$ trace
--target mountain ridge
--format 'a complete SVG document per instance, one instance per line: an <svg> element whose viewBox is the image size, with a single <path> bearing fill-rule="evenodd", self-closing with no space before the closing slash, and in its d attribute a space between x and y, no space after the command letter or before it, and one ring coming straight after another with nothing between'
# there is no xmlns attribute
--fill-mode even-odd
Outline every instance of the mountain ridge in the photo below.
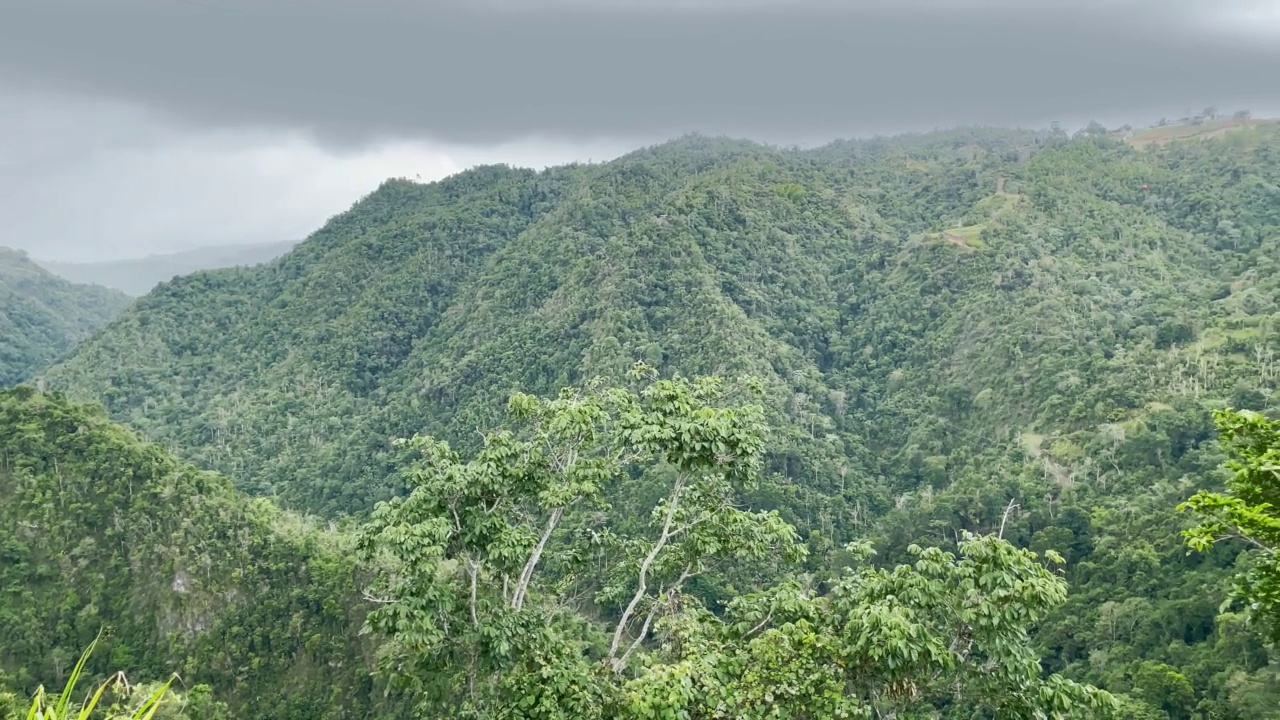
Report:
<svg viewBox="0 0 1280 720"><path fill-rule="evenodd" d="M49 273L31 260L25 252L0 246L0 388L29 379L105 325L131 302L124 294L100 286L77 284Z"/></svg>
<svg viewBox="0 0 1280 720"><path fill-rule="evenodd" d="M171 359L232 352L231 376L251 357L253 373L275 378L228 395L207 371L181 397L208 395L206 432L234 432L235 407L278 405L281 390L297 398L286 403L305 422L352 430L350 418L380 416L381 428L359 442L376 455L386 437L461 423L483 429L493 408L483 400L525 387L547 391L644 359L690 371L757 369L780 378L774 386L811 397L864 395L864 381L823 383L835 356L891 393L885 362L832 347L832 336L863 335L861 353L878 346L913 367L932 361L934 348L912 359L916 339L892 329L905 320L927 336L928 319L957 293L986 292L972 268L999 275L996 298L1019 298L1034 284L1094 264L1111 269L1113 283L1139 272L1155 293L1165 293L1169 252L1192 253L1177 262L1206 263L1201 241L1171 226L1160 206L1132 214L1143 196L1135 177L1124 187L1099 187L1091 174L1062 175L1063 168L1088 167L1109 179L1100 164L1117 157L1123 173L1158 173L1146 156L1105 141L1064 140L1025 161L1012 150L1036 136L1016 133L989 141L976 130L956 136L912 138L902 148L878 141L795 152L696 136L632 153L610 163L537 172L480 167L427 186L390 180L281 259L257 269L198 274L157 288L123 322L163 322L162 332L132 331L139 343L177 333L184 340L156 348ZM991 217L974 214L1005 177L1012 190L1031 190L1029 200L978 233L990 247L966 257L909 239L918 232ZM1054 216L1090 216L1089 232L1120 233L1122 255L1100 253L1075 243ZM864 296L842 296L829 289L805 298L804 284L844 264L837 286ZM923 282L925 316L881 288ZM343 449L332 460L371 483L370 463ZM677 308L695 306L714 313L705 326L668 327L670 322L695 317ZM122 362L133 341L92 366L164 366ZM221 312L211 315L185 296L208 297L215 287ZM110 381L109 407L132 385ZM277 474L261 485L258 491L277 492L284 476ZM225 454L204 460L236 476ZM805 188L809 175L833 184L819 192ZM832 425L827 408L822 407L808 425ZM951 198L936 198L938 184L963 190ZM1213 290L1205 283L1180 289L1207 297ZM923 201L934 208L931 223L916 214ZM1014 363L1018 348L1007 347L1001 364ZM181 320L153 313L183 307ZM992 348L971 338L956 348ZM764 366L750 357L772 346ZM57 368L50 379L75 389ZM303 404L299 393L332 400ZM771 346L771 334L789 336L784 345ZM871 162L846 160L852 148ZM516 362L510 353L521 346L527 358ZM1079 258L1063 266L1056 253ZM1057 303L1046 312L1070 312ZM682 306L683 295L701 299ZM952 366L943 375L964 375Z"/></svg>

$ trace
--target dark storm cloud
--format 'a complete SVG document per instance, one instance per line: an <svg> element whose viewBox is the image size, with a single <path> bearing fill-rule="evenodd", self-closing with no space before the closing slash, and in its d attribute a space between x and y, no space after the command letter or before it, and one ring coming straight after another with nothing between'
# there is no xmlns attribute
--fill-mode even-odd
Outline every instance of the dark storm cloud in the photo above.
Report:
<svg viewBox="0 0 1280 720"><path fill-rule="evenodd" d="M394 0L0 0L0 79L141 102L185 122L213 125L275 125L309 130L339 144L403 135L482 144L528 135L658 138L691 130L800 141L865 132L964 123L1027 123L1208 104L1263 104L1280 94L1280 34L1271 34L1276 16L1248 22L1230 14L1267 5L1233 0L1028 1L720 0L673 2L554 0L462 2Z"/></svg>

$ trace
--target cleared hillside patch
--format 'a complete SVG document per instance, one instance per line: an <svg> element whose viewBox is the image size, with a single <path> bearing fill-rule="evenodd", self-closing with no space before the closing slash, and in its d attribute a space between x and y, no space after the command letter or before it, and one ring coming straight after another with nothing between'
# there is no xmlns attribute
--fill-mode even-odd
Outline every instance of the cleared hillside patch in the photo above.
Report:
<svg viewBox="0 0 1280 720"><path fill-rule="evenodd" d="M1134 148L1141 149L1153 145L1162 145L1170 142L1219 138L1231 133L1280 122L1272 119L1236 118L1222 118L1197 124L1187 123L1174 124L1138 130L1124 139Z"/></svg>

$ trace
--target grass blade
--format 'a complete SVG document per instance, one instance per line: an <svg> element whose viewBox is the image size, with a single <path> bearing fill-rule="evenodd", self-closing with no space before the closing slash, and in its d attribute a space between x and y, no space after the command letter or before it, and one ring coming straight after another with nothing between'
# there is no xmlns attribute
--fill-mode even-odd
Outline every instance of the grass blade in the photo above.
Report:
<svg viewBox="0 0 1280 720"><path fill-rule="evenodd" d="M102 635L101 630L93 642L91 642L82 655L73 670L63 691L59 696L54 709L56 720L64 720L70 716L68 710L74 693L74 689L83 671L84 667Z"/></svg>
<svg viewBox="0 0 1280 720"><path fill-rule="evenodd" d="M147 699L134 713L133 720L151 720L159 710L163 697L166 695L176 676L175 675Z"/></svg>

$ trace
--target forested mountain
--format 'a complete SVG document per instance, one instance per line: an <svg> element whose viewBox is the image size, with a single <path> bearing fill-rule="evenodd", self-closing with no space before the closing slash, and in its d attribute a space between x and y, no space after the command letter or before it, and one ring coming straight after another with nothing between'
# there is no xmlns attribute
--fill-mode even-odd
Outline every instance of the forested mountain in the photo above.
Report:
<svg viewBox="0 0 1280 720"><path fill-rule="evenodd" d="M203 270L242 266L254 266L271 260L284 254L297 243L290 241L280 242L217 246L130 259L94 262L74 262L40 261L41 265L56 274L76 282L99 284L135 296L144 295L158 284L179 276Z"/></svg>
<svg viewBox="0 0 1280 720"><path fill-rule="evenodd" d="M618 382L637 359L671 372L760 377L767 427L762 479L740 499L795 526L808 551L803 567L819 576L849 563L846 541L876 538L883 563L907 559L910 544L956 546L963 530L999 534L1016 545L1063 553L1067 603L1040 620L1034 636L1045 669L1114 691L1137 703L1127 717L1274 718L1280 692L1277 664L1239 616L1218 614L1240 546L1187 555L1175 506L1196 490L1223 482L1210 410L1228 405L1275 414L1280 280L1280 129L1273 123L1213 140L1136 149L1115 139L985 129L847 143L800 151L692 136L609 162L532 171L486 166L428 185L390 180L286 255L259 267L200 272L162 284L44 378L76 399L104 402L110 415L197 465L221 471L242 489L321 516L357 515L408 488L389 440L423 431L471 452L501 422L505 399L517 389L547 395L599 375ZM609 489L612 503L644 518L660 493L643 482ZM699 588L711 608L729 602L732 575Z"/></svg>
<svg viewBox="0 0 1280 720"><path fill-rule="evenodd" d="M23 252L0 247L0 388L12 385L29 378L66 354L73 346L104 326L130 303L130 298L101 286L74 284L50 274L31 261Z"/></svg>

